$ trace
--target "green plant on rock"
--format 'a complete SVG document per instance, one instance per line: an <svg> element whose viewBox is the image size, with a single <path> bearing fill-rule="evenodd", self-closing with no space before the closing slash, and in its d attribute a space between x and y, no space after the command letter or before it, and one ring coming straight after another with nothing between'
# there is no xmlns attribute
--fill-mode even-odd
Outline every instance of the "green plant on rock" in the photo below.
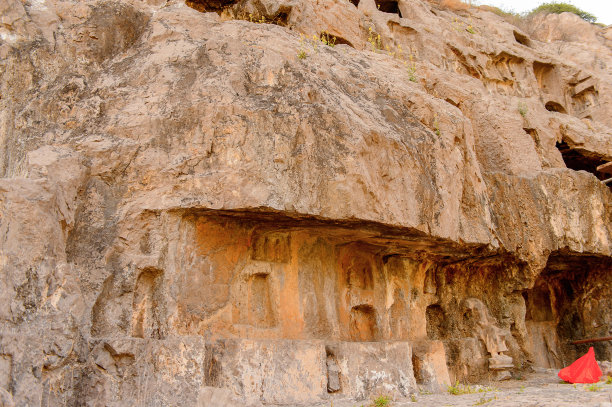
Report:
<svg viewBox="0 0 612 407"><path fill-rule="evenodd" d="M580 9L573 5L568 3L558 2L552 2L548 3L545 3L537 7L527 14L530 16L541 13L552 14L559 14L565 12L573 13L581 18L586 21L592 23L596 22L597 17L585 11Z"/></svg>
<svg viewBox="0 0 612 407"><path fill-rule="evenodd" d="M607 384L612 384L612 376L607 376L607 378L605 382Z"/></svg>
<svg viewBox="0 0 612 407"><path fill-rule="evenodd" d="M492 397L488 398L484 396L481 396L479 400L472 405L476 406L479 405L483 405L497 399L497 396Z"/></svg>
<svg viewBox="0 0 612 407"><path fill-rule="evenodd" d="M248 16L248 21L253 23L260 24L271 24L274 22L270 21L267 21L265 16L257 16L251 13L249 13Z"/></svg>
<svg viewBox="0 0 612 407"><path fill-rule="evenodd" d="M409 56L409 62L405 63L407 67L407 71L409 76L409 80L413 82L417 82L416 73L416 64L415 64L413 55L412 52Z"/></svg>
<svg viewBox="0 0 612 407"><path fill-rule="evenodd" d="M447 386L447 389L450 394L455 395L469 394L480 393L495 392L499 389L491 387L472 386L460 384L458 380L454 385Z"/></svg>
<svg viewBox="0 0 612 407"><path fill-rule="evenodd" d="M594 383L589 386L585 387L585 389L586 391L595 392L599 391L602 388L596 383Z"/></svg>
<svg viewBox="0 0 612 407"><path fill-rule="evenodd" d="M376 52L383 49L382 42L380 34L375 33L372 26L370 26L368 30L369 34L368 38L368 42L370 43L372 51Z"/></svg>
<svg viewBox="0 0 612 407"><path fill-rule="evenodd" d="M519 102L518 105L518 110L519 112L522 117L526 117L526 116L528 112L528 106L523 102Z"/></svg>
<svg viewBox="0 0 612 407"><path fill-rule="evenodd" d="M397 48L398 49L391 51L387 46L389 56L398 59L402 62L405 67L408 74L408 79L413 82L417 82L415 57L411 49L407 61L402 47L400 43Z"/></svg>
<svg viewBox="0 0 612 407"><path fill-rule="evenodd" d="M300 34L300 38L299 47L297 55L298 59L303 59L307 58L308 55L304 49L304 43L305 39L303 34Z"/></svg>
<svg viewBox="0 0 612 407"><path fill-rule="evenodd" d="M387 407L391 405L391 398L388 396L383 395L376 398L372 401L371 407Z"/></svg>
<svg viewBox="0 0 612 407"><path fill-rule="evenodd" d="M306 59L309 55L304 47L309 46L315 53L319 53L319 47L322 44L326 46L333 47L336 45L336 37L331 35L326 31L325 31L319 36L313 34L311 38L307 38L301 33L300 38L299 46L297 54L298 59Z"/></svg>
<svg viewBox="0 0 612 407"><path fill-rule="evenodd" d="M321 33L320 40L323 44L328 46L333 47L336 45L336 40L337 40L335 36L330 36L330 35L327 31L323 31L323 33Z"/></svg>
<svg viewBox="0 0 612 407"><path fill-rule="evenodd" d="M437 136L440 136L441 134L440 130L439 123L438 115L436 114L435 113L434 118L433 125L434 131ZM460 383L456 382L456 386L459 386L459 384ZM450 387L449 385L449 393L450 391L451 385ZM450 393L453 394L455 393Z"/></svg>
<svg viewBox="0 0 612 407"><path fill-rule="evenodd" d="M452 24L452 28L456 31L460 33L463 28L464 30L471 34L476 34L477 32L472 23L472 19L470 18L469 24L465 23L465 22L460 20L456 17L455 17Z"/></svg>
<svg viewBox="0 0 612 407"><path fill-rule="evenodd" d="M447 387L447 391L452 395L460 395L468 393L467 391L466 393L466 387L462 385L457 381L454 385L448 385Z"/></svg>

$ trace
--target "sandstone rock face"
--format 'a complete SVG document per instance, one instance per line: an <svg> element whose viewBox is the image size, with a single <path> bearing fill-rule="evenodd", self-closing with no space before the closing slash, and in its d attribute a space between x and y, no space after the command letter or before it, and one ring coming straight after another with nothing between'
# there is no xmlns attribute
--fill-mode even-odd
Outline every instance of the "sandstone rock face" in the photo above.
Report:
<svg viewBox="0 0 612 407"><path fill-rule="evenodd" d="M612 176L600 167L612 159L612 38L609 31L565 15L542 17L528 34L483 9L448 10L434 2L414 0L142 1L4 0L0 5L0 398L5 405L178 405L222 406L303 405L340 399L362 400L383 393L402 399L420 390L438 391L455 380L474 382L531 366L557 368L587 349L569 344L571 340L612 334L612 192L602 181ZM595 344L598 360L612 360L610 343Z"/></svg>

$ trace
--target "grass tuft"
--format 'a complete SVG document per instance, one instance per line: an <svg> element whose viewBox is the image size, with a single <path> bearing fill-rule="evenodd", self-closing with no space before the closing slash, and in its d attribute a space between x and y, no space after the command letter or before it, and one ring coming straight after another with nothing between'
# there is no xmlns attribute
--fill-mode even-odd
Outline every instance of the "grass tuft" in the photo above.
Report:
<svg viewBox="0 0 612 407"><path fill-rule="evenodd" d="M460 384L457 380L454 385L447 386L447 389L450 394L455 395L471 394L480 393L495 392L499 389L491 387L472 386Z"/></svg>
<svg viewBox="0 0 612 407"><path fill-rule="evenodd" d="M479 400L473 404L474 406L483 405L490 402L494 400L497 400L497 396L492 397L488 398L484 396L481 396Z"/></svg>
<svg viewBox="0 0 612 407"><path fill-rule="evenodd" d="M519 102L518 105L518 110L520 114L522 117L526 117L526 116L528 112L528 106L523 102ZM519 380L521 379L516 379Z"/></svg>
<svg viewBox="0 0 612 407"><path fill-rule="evenodd" d="M595 383L588 386L586 386L585 389L586 391L595 392L596 392L602 389L601 388L597 383Z"/></svg>
<svg viewBox="0 0 612 407"><path fill-rule="evenodd" d="M372 407L387 407L391 405L391 398L388 396L383 395L376 398L372 401L371 406Z"/></svg>

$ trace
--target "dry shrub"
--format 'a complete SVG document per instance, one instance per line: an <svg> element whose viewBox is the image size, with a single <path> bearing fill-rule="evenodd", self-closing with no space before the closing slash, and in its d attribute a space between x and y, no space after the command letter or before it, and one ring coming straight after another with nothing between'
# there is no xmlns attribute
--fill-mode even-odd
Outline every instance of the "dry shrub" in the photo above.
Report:
<svg viewBox="0 0 612 407"><path fill-rule="evenodd" d="M496 14L500 14L504 11L497 7L488 5L479 5L481 6L476 6L480 9L486 11L492 12Z"/></svg>
<svg viewBox="0 0 612 407"><path fill-rule="evenodd" d="M511 10L507 11L493 6L486 5L482 5L477 7L481 10L491 12L503 18L507 22L516 26L522 29L526 29L525 19L519 14Z"/></svg>
<svg viewBox="0 0 612 407"><path fill-rule="evenodd" d="M441 7L452 10L466 10L470 8L470 5L463 2L464 1L458 0L441 0L440 3L439 3Z"/></svg>

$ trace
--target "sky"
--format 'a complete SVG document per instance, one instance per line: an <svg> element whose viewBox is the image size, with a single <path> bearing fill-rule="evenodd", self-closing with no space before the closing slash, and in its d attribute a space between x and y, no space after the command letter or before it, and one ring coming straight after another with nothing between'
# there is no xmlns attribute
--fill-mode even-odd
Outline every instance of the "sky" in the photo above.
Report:
<svg viewBox="0 0 612 407"><path fill-rule="evenodd" d="M609 25L612 24L612 0L564 0L558 2L563 2L570 3L579 8L596 16L598 20L597 22ZM495 6L507 10L512 10L519 13L531 10L544 3L552 2L552 0L477 0L472 3L475 4L484 5L483 4Z"/></svg>

